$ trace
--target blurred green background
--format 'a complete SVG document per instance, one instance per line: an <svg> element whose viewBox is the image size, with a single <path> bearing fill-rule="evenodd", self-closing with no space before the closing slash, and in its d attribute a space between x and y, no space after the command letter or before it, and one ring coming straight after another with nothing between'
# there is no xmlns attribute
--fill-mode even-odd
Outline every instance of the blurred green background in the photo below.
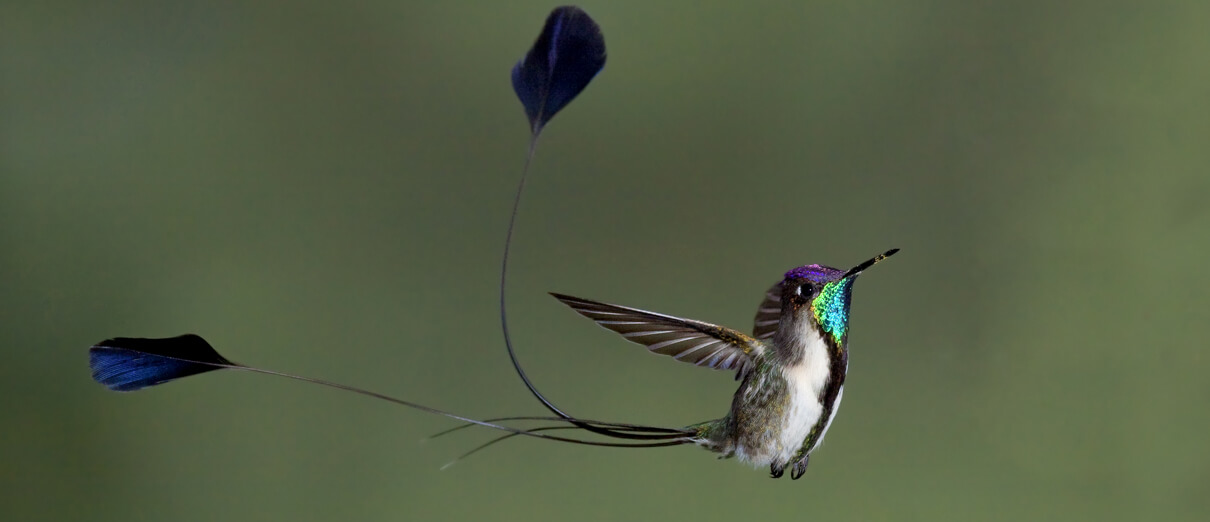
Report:
<svg viewBox="0 0 1210 522"><path fill-rule="evenodd" d="M527 145L527 124L507 78L554 5L540 2L5 2L0 5L0 418L0 520L767 520L1202 520L1210 511L1210 361L1207 357L1210 235L1210 4L1203 2L945 2L591 2L584 5L605 30L610 62L594 83L546 128L514 243L511 308L518 352L538 386L566 410L592 418L678 426L723 415L735 386L731 377L652 356L566 310L544 292L559 291L748 329L763 290L790 267L814 262L847 267L893 246L904 251L862 278L854 296L850 372L844 406L806 477L794 483L690 447L627 451L512 440L441 472L440 465L494 434L476 430L420 443L450 421L319 387L242 373L215 373L135 394L111 394L89 379L85 349L105 337L201 334L233 360L354 384L473 416L543 413L508 365L496 315L498 266L509 205Z"/></svg>

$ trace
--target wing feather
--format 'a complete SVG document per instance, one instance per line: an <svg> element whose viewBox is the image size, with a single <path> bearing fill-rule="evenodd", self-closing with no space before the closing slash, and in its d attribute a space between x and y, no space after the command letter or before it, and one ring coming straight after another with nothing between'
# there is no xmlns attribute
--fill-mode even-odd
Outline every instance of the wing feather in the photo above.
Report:
<svg viewBox="0 0 1210 522"><path fill-rule="evenodd" d="M780 280L770 288L766 293L764 299L758 307L757 313L755 317L753 335L756 339L767 340L772 338L777 329L780 320L781 308L781 297L782 288Z"/></svg>
<svg viewBox="0 0 1210 522"><path fill-rule="evenodd" d="M677 360L715 369L740 370L741 374L751 368L753 360L763 356L764 343L739 331L709 323L594 301L552 292L553 296L580 314L596 322L603 327L618 333L628 340L645 346L652 352L670 356Z"/></svg>

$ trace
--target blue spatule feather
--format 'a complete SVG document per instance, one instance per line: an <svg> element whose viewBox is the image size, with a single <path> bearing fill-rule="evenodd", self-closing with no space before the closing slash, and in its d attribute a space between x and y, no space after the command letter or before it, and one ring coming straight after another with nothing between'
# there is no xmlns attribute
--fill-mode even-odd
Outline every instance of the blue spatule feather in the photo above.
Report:
<svg viewBox="0 0 1210 522"><path fill-rule="evenodd" d="M550 119L577 96L604 66L606 58L604 39L599 27L583 10L573 6L555 8L548 17L540 35L525 57L516 64L512 71L512 85L524 107L531 124L531 131L536 136Z"/></svg>
<svg viewBox="0 0 1210 522"><path fill-rule="evenodd" d="M233 363L217 353L205 340L196 335L187 334L178 337L157 339L139 338L119 338L109 339L91 347L89 351L93 378L110 389L121 392L133 391L188 376L225 368L276 376L355 393L475 425L529 437L585 445L613 447L643 447L666 446L692 443L688 431L666 430L672 432L657 442L617 442L586 440L543 433L554 428L525 429L508 426L492 421L482 421L353 386ZM632 429L636 426L576 420L577 423ZM528 419L528 417L506 418L500 420Z"/></svg>
<svg viewBox="0 0 1210 522"><path fill-rule="evenodd" d="M177 337L155 339L145 338L119 338L109 339L91 347L89 351L92 378L112 390L126 392L160 384L180 378L220 369L225 366L235 366L235 364L221 356L201 336L188 334Z"/></svg>
<svg viewBox="0 0 1210 522"><path fill-rule="evenodd" d="M530 50L512 69L512 82L515 92L522 103L531 124L531 137L525 162L515 196L506 236L501 266L499 304L501 327L507 352L516 372L533 396L555 415L579 429L618 438L659 438L669 434L637 434L612 426L595 425L575 418L557 407L543 395L529 379L516 356L508 328L506 295L509 253L525 182L540 133L547 122L560 110L573 100L604 67L606 56L604 39L599 27L583 10L573 6L555 8L548 16L542 31Z"/></svg>

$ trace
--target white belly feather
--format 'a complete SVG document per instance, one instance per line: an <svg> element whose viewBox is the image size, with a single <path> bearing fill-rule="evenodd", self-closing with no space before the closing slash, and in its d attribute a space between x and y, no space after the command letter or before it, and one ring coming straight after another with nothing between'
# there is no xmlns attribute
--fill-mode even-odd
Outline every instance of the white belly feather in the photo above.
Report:
<svg viewBox="0 0 1210 522"><path fill-rule="evenodd" d="M781 437L780 452L774 456L776 461L787 463L800 448L824 411L819 398L830 376L830 363L827 352L828 347L824 340L817 335L808 335L803 357L800 364L782 370L791 394L790 406L784 416Z"/></svg>
<svg viewBox="0 0 1210 522"><path fill-rule="evenodd" d="M775 462L787 465L803 444L822 414L824 409L819 398L828 382L830 374L830 363L827 351L829 345L809 327L801 331L791 333L797 342L803 343L803 360L798 364L783 368L781 377L785 379L789 400L781 421L780 432L772 447L750 448L736 447L736 456L749 463L760 466L768 465ZM831 413L835 416L835 407Z"/></svg>

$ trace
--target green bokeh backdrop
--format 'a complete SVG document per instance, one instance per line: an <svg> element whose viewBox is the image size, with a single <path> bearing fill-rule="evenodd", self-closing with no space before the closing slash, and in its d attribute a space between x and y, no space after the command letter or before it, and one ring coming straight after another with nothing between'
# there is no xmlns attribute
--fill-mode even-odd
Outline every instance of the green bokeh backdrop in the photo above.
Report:
<svg viewBox="0 0 1210 522"><path fill-rule="evenodd" d="M511 370L500 339L495 284L507 213L527 143L526 122L509 86L508 70L533 41L551 4L539 2L3 2L0 13L0 520L100 520L1201 520L1210 512L1210 360L1207 356L1210 237L1210 4L1203 2L936 2L591 2L584 5L606 32L610 63L592 85L546 128L520 218L511 283L514 338L533 379L564 409L595 418L678 426L722 415L735 386L728 376L657 358L576 316L544 293L553 290L746 328L764 289L789 267L816 262L846 267L893 246L904 250L856 285L846 402L804 480L779 480L694 448L624 451L513 440L442 472L440 465L492 435L474 431L420 443L452 422L365 398L262 376L221 372L126 396L107 392L88 378L86 347L108 337L202 334L233 360L347 382L475 416L542 413Z"/></svg>

